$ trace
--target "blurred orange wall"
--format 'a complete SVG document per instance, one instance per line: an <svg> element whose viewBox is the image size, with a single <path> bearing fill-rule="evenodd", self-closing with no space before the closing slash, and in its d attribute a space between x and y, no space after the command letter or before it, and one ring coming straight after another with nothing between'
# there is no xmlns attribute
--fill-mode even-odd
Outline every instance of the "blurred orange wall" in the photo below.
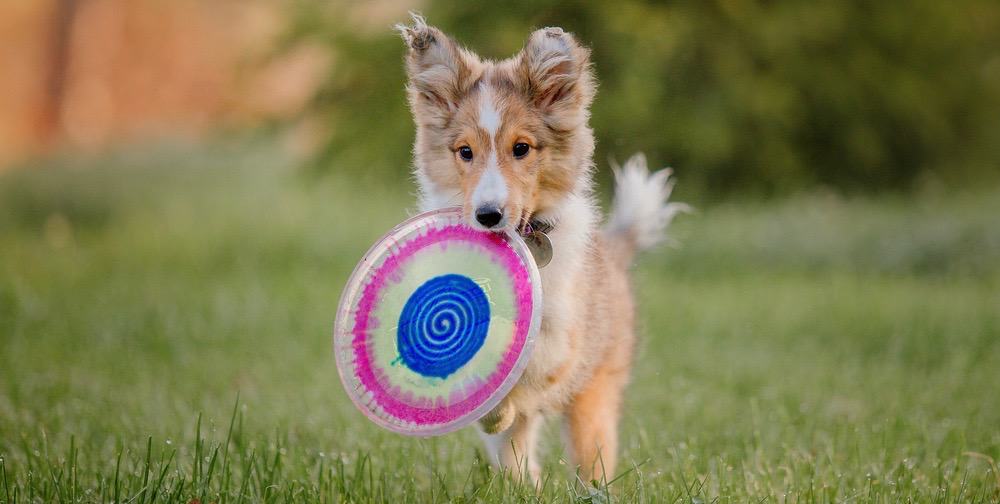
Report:
<svg viewBox="0 0 1000 504"><path fill-rule="evenodd" d="M267 59L268 51L282 28L280 4L258 0L8 0L0 4L0 168L23 158L61 148L96 150L111 144L156 136L199 137L219 125L245 125L266 116L287 115L304 105L318 81L325 63L321 51L296 50L278 59Z"/></svg>

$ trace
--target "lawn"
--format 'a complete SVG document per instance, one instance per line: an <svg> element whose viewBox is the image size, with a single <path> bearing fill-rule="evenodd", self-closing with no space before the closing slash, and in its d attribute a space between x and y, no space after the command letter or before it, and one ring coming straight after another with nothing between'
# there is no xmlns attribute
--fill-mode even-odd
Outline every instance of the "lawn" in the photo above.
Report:
<svg viewBox="0 0 1000 504"><path fill-rule="evenodd" d="M562 454L556 421L547 427L546 480L540 496L489 469L471 431L430 439L410 439L379 430L354 409L341 389L331 352L331 327L341 287L370 242L405 216L412 201L408 180L379 181L343 173L320 178L299 173L271 148L240 145L204 150L156 148L127 151L95 160L62 159L0 175L0 500L12 502L531 502L999 502L1000 484L1000 187L848 199L819 191L775 201L742 201L705 205L677 222L674 245L645 256L636 269L642 339L622 425L623 473L595 487L577 481Z"/></svg>

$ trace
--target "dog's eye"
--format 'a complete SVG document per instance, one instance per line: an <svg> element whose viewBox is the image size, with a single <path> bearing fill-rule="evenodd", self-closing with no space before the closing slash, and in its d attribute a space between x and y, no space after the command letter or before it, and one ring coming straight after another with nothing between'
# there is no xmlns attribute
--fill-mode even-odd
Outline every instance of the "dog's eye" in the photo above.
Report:
<svg viewBox="0 0 1000 504"><path fill-rule="evenodd" d="M465 161L471 161L473 158L473 153L472 149L468 146L463 146L459 148L458 152L461 158Z"/></svg>
<svg viewBox="0 0 1000 504"><path fill-rule="evenodd" d="M525 143L516 143L513 148L513 154L515 158L522 158L527 155L530 149L529 145Z"/></svg>

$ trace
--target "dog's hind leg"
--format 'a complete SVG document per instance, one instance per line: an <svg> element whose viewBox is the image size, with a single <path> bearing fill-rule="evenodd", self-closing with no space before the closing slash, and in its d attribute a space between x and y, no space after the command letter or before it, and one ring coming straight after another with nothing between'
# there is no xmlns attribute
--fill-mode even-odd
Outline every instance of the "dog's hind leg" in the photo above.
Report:
<svg viewBox="0 0 1000 504"><path fill-rule="evenodd" d="M579 476L586 484L593 480L606 481L614 477L617 447L617 427L623 391L628 380L628 367L601 367L591 378L585 387L575 396L565 411L565 431L567 446L574 462L579 468Z"/></svg>
<svg viewBox="0 0 1000 504"><path fill-rule="evenodd" d="M502 470L508 471L520 482L526 474L530 477L532 482L537 484L540 476L540 470L536 446L539 430L544 420L540 413L534 413L529 415L519 414L511 427L505 431L495 434L488 434L480 429L479 433L484 442L490 462L496 467Z"/></svg>

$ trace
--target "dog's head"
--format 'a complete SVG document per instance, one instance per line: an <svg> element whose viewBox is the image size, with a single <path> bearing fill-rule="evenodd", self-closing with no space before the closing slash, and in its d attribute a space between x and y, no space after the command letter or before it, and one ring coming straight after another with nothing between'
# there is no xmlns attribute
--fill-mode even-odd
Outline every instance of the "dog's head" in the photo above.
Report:
<svg viewBox="0 0 1000 504"><path fill-rule="evenodd" d="M408 97L417 128L414 151L416 173L421 189L424 209L460 205L472 226L496 230L521 226L531 218L553 210L567 195L589 191L594 137L588 125L589 107L596 89L590 66L588 50L560 28L545 28L532 33L520 53L499 63L485 60L459 46L438 29L427 25L421 17L415 15L413 26L398 26L407 44Z"/></svg>

